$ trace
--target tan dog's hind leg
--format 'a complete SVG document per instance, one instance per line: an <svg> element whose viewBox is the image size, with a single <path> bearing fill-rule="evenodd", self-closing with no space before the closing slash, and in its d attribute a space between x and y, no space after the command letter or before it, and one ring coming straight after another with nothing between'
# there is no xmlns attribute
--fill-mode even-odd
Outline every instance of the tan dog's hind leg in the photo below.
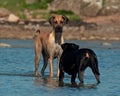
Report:
<svg viewBox="0 0 120 96"><path fill-rule="evenodd" d="M38 70L40 58L41 51L40 42L37 38L34 43L35 51L35 76L38 76Z"/></svg>

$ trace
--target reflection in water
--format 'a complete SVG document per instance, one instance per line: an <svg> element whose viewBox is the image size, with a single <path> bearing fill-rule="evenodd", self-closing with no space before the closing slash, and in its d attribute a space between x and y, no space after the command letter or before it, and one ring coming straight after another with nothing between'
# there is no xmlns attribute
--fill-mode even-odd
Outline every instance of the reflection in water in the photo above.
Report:
<svg viewBox="0 0 120 96"><path fill-rule="evenodd" d="M45 86L50 88L53 89L58 87L58 80L56 78L44 77L36 77L34 83L36 86Z"/></svg>
<svg viewBox="0 0 120 96"><path fill-rule="evenodd" d="M64 83L64 85L63 86L59 86L59 83L58 78L52 78L48 76L49 77L46 76L44 77L36 77L36 79L34 81L34 85L37 86L44 86L48 87L52 89L61 87L65 87L78 88L91 89L96 89L96 88L98 84L88 84L78 85L80 84L74 85L70 83Z"/></svg>
<svg viewBox="0 0 120 96"><path fill-rule="evenodd" d="M74 85L70 83L65 83L63 84L65 85L61 86L59 84L58 78L52 78L48 76L44 76L46 77L35 77L34 84L36 86L45 86L50 88L51 89L59 88L60 87L65 87L78 88L82 88L89 89L93 88L93 89L97 87L97 84L90 84L78 85L80 84ZM21 76L28 77L34 77L34 74L28 73L27 74L23 73L24 74L20 73L0 73L1 77L2 75L5 76L13 76L11 77L16 76L20 76L23 77ZM67 77L65 78L69 78L69 79L71 78Z"/></svg>

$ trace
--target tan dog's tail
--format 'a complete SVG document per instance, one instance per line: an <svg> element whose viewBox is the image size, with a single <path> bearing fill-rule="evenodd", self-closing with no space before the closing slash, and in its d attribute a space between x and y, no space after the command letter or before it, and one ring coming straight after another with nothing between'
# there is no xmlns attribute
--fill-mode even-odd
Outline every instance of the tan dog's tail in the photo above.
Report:
<svg viewBox="0 0 120 96"><path fill-rule="evenodd" d="M40 29L37 29L36 32L38 34L40 34Z"/></svg>
<svg viewBox="0 0 120 96"><path fill-rule="evenodd" d="M40 34L40 26L38 25L36 25L36 26L35 30L36 28L35 34Z"/></svg>
<svg viewBox="0 0 120 96"><path fill-rule="evenodd" d="M37 29L35 32L34 39L39 36L40 32L40 29Z"/></svg>

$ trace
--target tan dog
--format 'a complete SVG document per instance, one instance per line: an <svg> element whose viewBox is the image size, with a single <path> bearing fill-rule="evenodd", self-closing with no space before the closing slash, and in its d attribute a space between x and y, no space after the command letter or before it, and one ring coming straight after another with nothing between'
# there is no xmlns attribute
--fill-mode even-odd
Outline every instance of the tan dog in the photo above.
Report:
<svg viewBox="0 0 120 96"><path fill-rule="evenodd" d="M41 53L42 53L44 62L41 72L41 76L45 75L44 74L44 72L47 66L49 60L50 68L50 77L53 77L53 68L52 63L53 65L53 59L56 58L58 59L58 64L59 64L59 60L62 53L62 50L60 45L64 43L64 41L62 31L64 25L68 22L68 18L65 16L59 15L54 16L50 17L49 22L53 27L53 31L49 33L43 32L44 33L40 33L40 30L35 31L37 32L37 36L36 34L34 42L35 54L35 76L38 76L38 69L40 58ZM59 70L58 68L57 77L59 74ZM59 65L58 66L59 69Z"/></svg>

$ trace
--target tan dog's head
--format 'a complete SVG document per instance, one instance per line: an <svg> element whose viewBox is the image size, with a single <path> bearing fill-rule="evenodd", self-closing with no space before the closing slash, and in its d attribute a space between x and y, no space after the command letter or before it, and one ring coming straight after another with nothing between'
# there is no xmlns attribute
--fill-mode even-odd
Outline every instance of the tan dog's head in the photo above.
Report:
<svg viewBox="0 0 120 96"><path fill-rule="evenodd" d="M60 15L54 15L56 16L51 16L49 19L49 23L52 25L56 32L57 31L62 31L63 24L64 25L68 23L68 18L66 16Z"/></svg>
<svg viewBox="0 0 120 96"><path fill-rule="evenodd" d="M54 15L56 16L51 16L49 20L49 22L53 27L55 34L55 43L61 44L62 30L64 25L68 23L68 18L66 16L60 15Z"/></svg>

